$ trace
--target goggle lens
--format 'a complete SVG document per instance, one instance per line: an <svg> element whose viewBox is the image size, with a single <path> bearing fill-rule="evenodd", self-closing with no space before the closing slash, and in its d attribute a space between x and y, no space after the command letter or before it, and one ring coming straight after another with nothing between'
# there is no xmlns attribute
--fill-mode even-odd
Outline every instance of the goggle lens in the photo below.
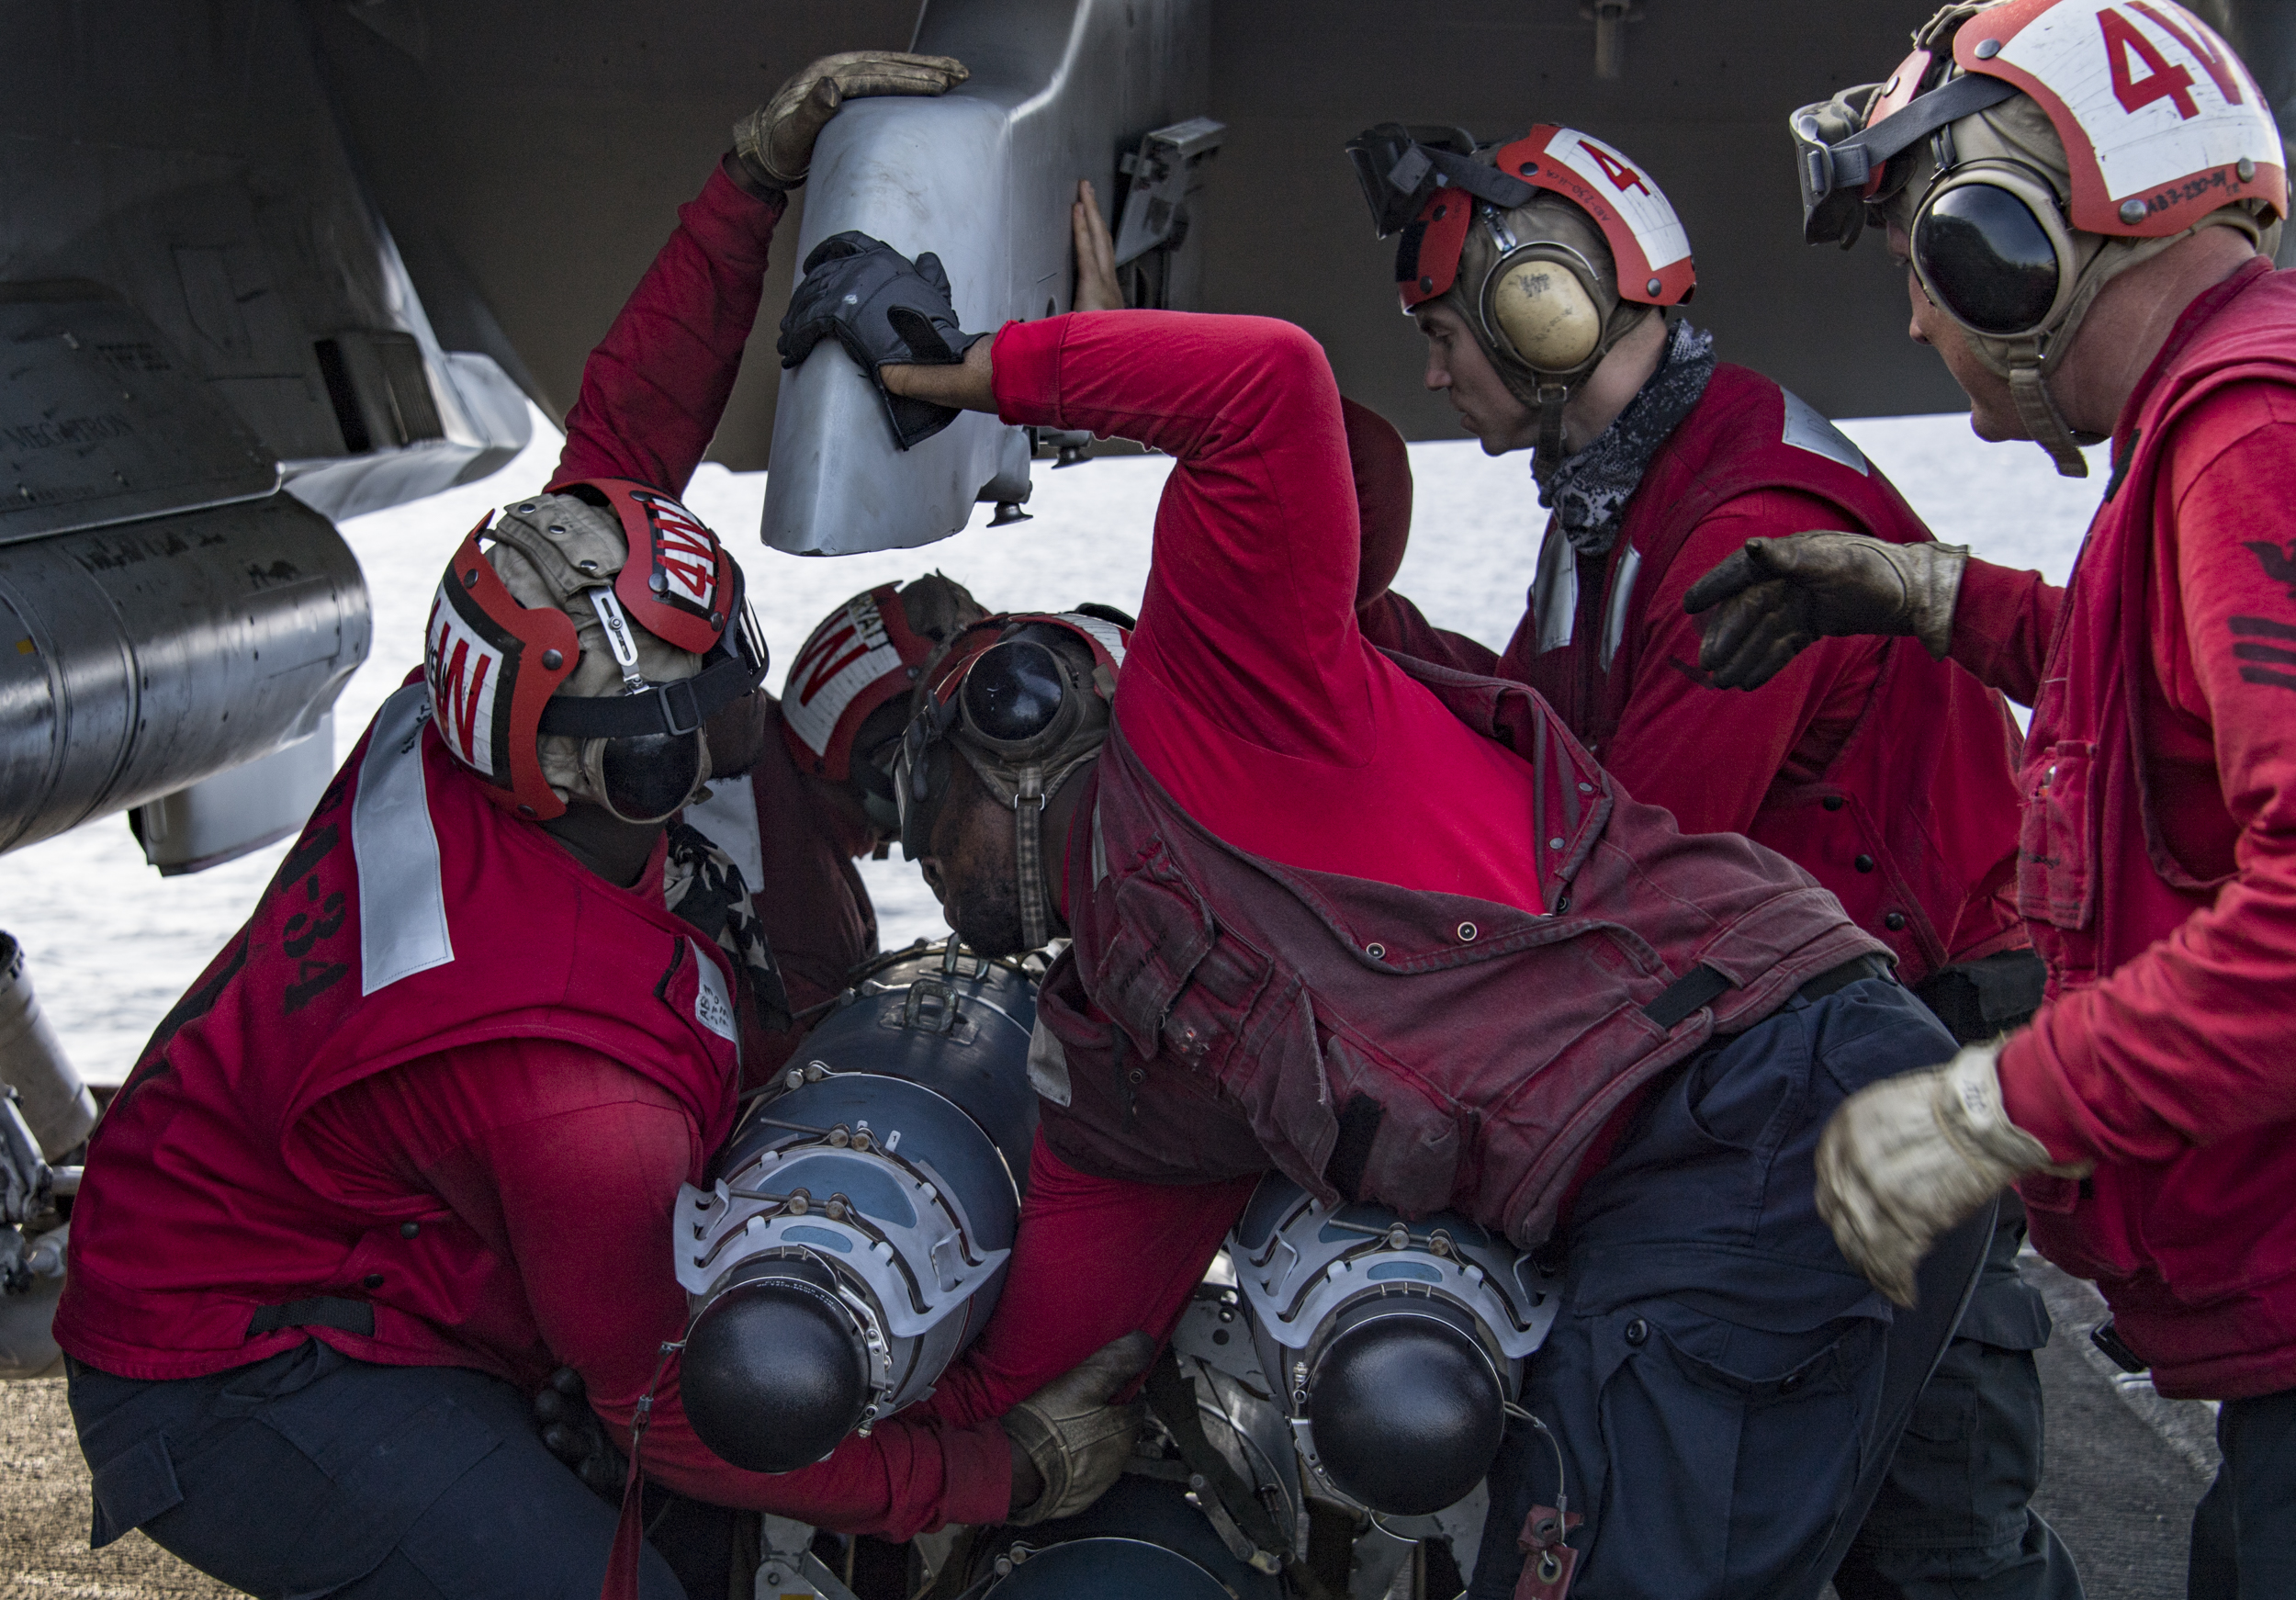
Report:
<svg viewBox="0 0 2296 1600"><path fill-rule="evenodd" d="M1028 640L1007 640L981 654L968 670L961 689L967 722L985 738L1004 744L1020 744L1037 738L1052 727L1061 711L1065 693L1064 677L1052 652L1045 646Z"/></svg>
<svg viewBox="0 0 2296 1600"><path fill-rule="evenodd" d="M2061 269L2051 236L2023 200L2003 188L1986 183L1968 183L1950 189L1924 208L1912 231L1911 250L1924 285L1941 307L1966 326L1983 334L2007 338L2029 332L2043 324L2057 298Z"/></svg>
<svg viewBox="0 0 2296 1600"><path fill-rule="evenodd" d="M700 775L702 737L698 731L683 734L653 734L605 740L599 762L609 809L625 821L643 824L660 820L672 813L689 798Z"/></svg>

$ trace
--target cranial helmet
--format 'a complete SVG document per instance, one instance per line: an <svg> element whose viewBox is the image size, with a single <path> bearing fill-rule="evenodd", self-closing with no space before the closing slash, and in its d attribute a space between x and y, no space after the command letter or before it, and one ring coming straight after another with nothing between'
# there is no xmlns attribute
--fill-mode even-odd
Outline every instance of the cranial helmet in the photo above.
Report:
<svg viewBox="0 0 2296 1600"><path fill-rule="evenodd" d="M955 635L988 614L965 588L936 571L902 585L884 584L855 596L825 618L805 643L792 666L781 702L784 738L801 771L859 786L871 820L888 834L898 827L898 811L887 765L877 757L898 738L910 697L928 660Z"/></svg>
<svg viewBox="0 0 2296 1600"><path fill-rule="evenodd" d="M932 828L953 773L952 754L964 760L992 795L1013 809L1023 932L1029 949L1041 947L1051 934L1052 901L1042 857L1041 815L1064 783L1097 754L1107 735L1116 682L1130 638L1130 625L1081 609L1064 614L1011 614L988 617L958 634L925 671L895 762L894 775L904 857L916 861L929 851Z"/></svg>
<svg viewBox="0 0 2296 1600"><path fill-rule="evenodd" d="M746 606L741 573L712 533L674 500L632 482L596 479L522 501L481 520L457 549L435 595L425 632L424 670L434 725L453 758L477 775L489 799L525 818L552 819L576 799L598 804L626 822L658 822L692 798L710 773L702 725L715 710L755 688L766 671L766 649Z"/></svg>
<svg viewBox="0 0 2296 1600"><path fill-rule="evenodd" d="M2067 476L2087 475L2076 437L2046 387L2096 296L2112 277L2207 226L2234 226L2268 251L2289 206L2285 157L2270 107L2236 54L2198 17L2169 0L2006 0L1947 6L1915 35L1915 48L1885 83L1859 86L1793 115L1807 242L1853 244L1869 218L1905 230L1913 269L1928 299L1965 331L1973 355L2009 383L2022 423Z"/></svg>
<svg viewBox="0 0 2296 1600"><path fill-rule="evenodd" d="M1535 469L1543 479L1561 460L1561 408L1614 346L1658 309L1686 302L1695 288L1695 269L1685 231L1656 181L1613 147L1574 130L1542 123L1510 143L1479 151L1462 130L1382 124L1356 137L1347 147L1381 238L1400 231L1395 275L1405 312L1442 299L1453 304L1509 388L1541 414L1541 433Z"/></svg>

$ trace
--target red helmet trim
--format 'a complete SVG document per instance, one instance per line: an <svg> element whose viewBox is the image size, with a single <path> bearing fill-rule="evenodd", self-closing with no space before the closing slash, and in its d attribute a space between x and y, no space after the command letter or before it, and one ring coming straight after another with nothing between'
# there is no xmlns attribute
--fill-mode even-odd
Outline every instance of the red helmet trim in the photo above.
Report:
<svg viewBox="0 0 2296 1600"><path fill-rule="evenodd" d="M1882 86L1867 114L1863 127L1872 128L1911 103L1921 94L1935 58L1928 49L1917 49L1908 54ZM1863 187L1863 194L1869 198L1877 195L1886 175L1887 162L1876 163Z"/></svg>
<svg viewBox="0 0 2296 1600"><path fill-rule="evenodd" d="M712 531L675 499L630 480L602 478L578 480L604 495L624 530L628 556L613 586L625 610L638 625L675 648L698 656L708 654L719 642L732 618L736 590L732 558ZM554 492L565 493L575 485L562 483Z"/></svg>
<svg viewBox="0 0 2296 1600"><path fill-rule="evenodd" d="M1683 303L1694 289L1697 276L1686 232L1658 183L1613 147L1582 132L1558 125L1540 124L1496 152L1497 170L1571 201L1589 214L1602 232L1615 262L1619 294L1626 300L1664 307ZM1416 275L1398 281L1406 311L1451 289L1476 202L1461 191L1445 186L1429 197L1412 226L1421 231L1416 258L1399 251L1399 273L1408 266Z"/></svg>
<svg viewBox="0 0 2296 1600"><path fill-rule="evenodd" d="M912 670L928 660L937 647L932 639L911 630L895 584L886 583L851 598L820 624L799 650L783 686L781 720L784 740L799 768L838 782L850 777L853 744L862 725L878 707L913 689ZM837 694L838 677L868 663L874 656L881 668L839 704L817 750L805 735L805 726L818 727L820 718L812 711L816 701Z"/></svg>
<svg viewBox="0 0 2296 1600"><path fill-rule="evenodd" d="M2199 17L2164 0L2009 0L1964 22L1954 37L1953 60L1964 71L2005 79L2042 106L2066 149L2071 182L2071 223L2085 231L2121 236L2163 237L2184 231L2212 211L2246 197L2264 198L2275 217L2286 214L2288 184L2285 163L2242 147L2244 124L2266 151L2281 146L2268 102L2234 51ZM2100 130L2120 173L2121 190L2113 191L2098 150ZM2035 67L2083 96L2078 106L2066 102ZM2121 208L2135 201L2145 208L2139 221L2123 220ZM2253 163L2246 179L2237 170L2244 156Z"/></svg>
<svg viewBox="0 0 2296 1600"><path fill-rule="evenodd" d="M567 808L543 775L537 749L542 708L575 669L580 652L574 623L558 608L526 608L512 593L482 553L479 538L493 524L491 513L478 523L456 549L434 599L425 630L424 673L435 728L456 760L472 772L491 801L522 816L540 820L560 816ZM544 651L558 651L558 667L545 666Z"/></svg>

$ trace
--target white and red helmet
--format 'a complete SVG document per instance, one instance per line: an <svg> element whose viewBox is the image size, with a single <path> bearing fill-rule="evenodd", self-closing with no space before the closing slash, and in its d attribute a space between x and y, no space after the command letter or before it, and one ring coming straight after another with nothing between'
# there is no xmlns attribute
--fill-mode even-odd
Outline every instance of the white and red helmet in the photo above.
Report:
<svg viewBox="0 0 2296 1600"><path fill-rule="evenodd" d="M1792 118L1808 242L1853 243L1873 211L1904 230L1911 266L1929 299L1965 329L1976 356L2009 381L2022 419L2069 476L2087 468L2043 383L2104 282L2204 225L2233 225L2262 242L2290 208L2285 154L2271 108L2245 66L2216 32L2173 0L2002 0L1998 5L1950 5L1916 35L1916 48L1887 80L1798 110Z"/></svg>
<svg viewBox="0 0 2296 1600"><path fill-rule="evenodd" d="M1461 130L1382 124L1357 136L1347 147L1380 237L1399 233L1395 269L1401 307L1409 314L1446 297L1509 387L1541 414L1535 473L1543 480L1560 463L1563 405L1617 343L1660 310L1686 302L1695 289L1695 267L1686 231L1654 176L1613 146L1576 130L1543 123L1506 144L1480 151Z"/></svg>
<svg viewBox="0 0 2296 1600"><path fill-rule="evenodd" d="M965 589L938 572L901 584L885 583L852 597L823 619L798 651L783 688L781 704L785 742L801 770L838 782L853 777L858 740L871 715L888 704L909 696L927 661L956 633L987 614Z"/></svg>
<svg viewBox="0 0 2296 1600"><path fill-rule="evenodd" d="M746 606L741 572L711 531L675 500L634 482L587 479L489 514L457 547L435 596L425 630L424 670L434 724L451 756L476 775L491 801L522 817L543 820L564 814L569 794L597 801L628 821L656 821L681 806L708 773L701 727L712 712L757 686L766 670L765 648Z"/></svg>

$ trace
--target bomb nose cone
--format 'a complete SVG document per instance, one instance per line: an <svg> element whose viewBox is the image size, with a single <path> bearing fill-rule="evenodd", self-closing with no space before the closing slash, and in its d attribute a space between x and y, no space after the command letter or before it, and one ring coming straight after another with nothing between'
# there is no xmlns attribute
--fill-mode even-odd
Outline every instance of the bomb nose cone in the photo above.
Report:
<svg viewBox="0 0 2296 1600"><path fill-rule="evenodd" d="M1319 1365L1306 1406L1318 1458L1336 1486L1376 1512L1398 1515L1433 1514L1464 1498L1487 1473L1501 1444L1504 1425L1504 1398L1490 1363L1466 1333L1424 1314L1400 1314L1366 1321L1338 1334Z"/></svg>
<svg viewBox="0 0 2296 1600"><path fill-rule="evenodd" d="M781 1473L811 1464L825 1456L861 1422L870 1396L863 1346L850 1318L816 1287L792 1277L767 1277L723 1291L703 1313L689 1335L681 1361L681 1392L687 1415L701 1441L729 1464L749 1470Z"/></svg>

